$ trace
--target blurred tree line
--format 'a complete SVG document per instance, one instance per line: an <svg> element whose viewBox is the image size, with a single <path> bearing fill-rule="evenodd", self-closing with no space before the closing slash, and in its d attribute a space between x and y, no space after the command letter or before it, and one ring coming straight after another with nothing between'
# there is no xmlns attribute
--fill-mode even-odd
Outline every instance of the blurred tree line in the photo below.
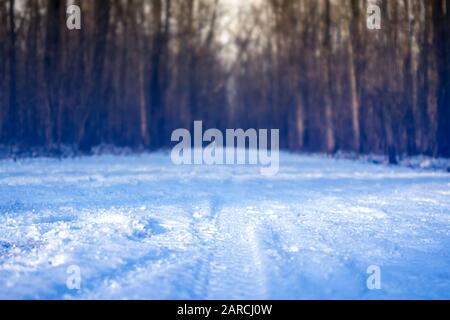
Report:
<svg viewBox="0 0 450 320"><path fill-rule="evenodd" d="M177 128L191 128L194 120L203 120L205 127L224 128L280 128L281 147L292 150L335 152L341 150L368 153L450 155L450 0L259 0L247 1L245 12L232 17L225 0L0 0L0 143L4 145L35 146L57 151L64 144L86 152L99 144L152 148L170 147L170 133ZM82 30L69 30L66 26L68 4L80 5L82 16ZM382 15L380 30L369 30L366 25L368 4L379 5Z"/></svg>

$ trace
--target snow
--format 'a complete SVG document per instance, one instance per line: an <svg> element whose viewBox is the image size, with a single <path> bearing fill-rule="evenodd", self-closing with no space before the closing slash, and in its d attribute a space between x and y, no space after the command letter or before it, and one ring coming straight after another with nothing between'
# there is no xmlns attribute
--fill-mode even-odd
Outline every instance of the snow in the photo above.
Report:
<svg viewBox="0 0 450 320"><path fill-rule="evenodd" d="M450 299L450 174L445 172L378 165L360 161L283 153L280 159L280 173L274 177L262 176L257 166L173 166L169 154L161 153L120 156L107 155L60 160L53 159L0 160L0 299L306 299L310 298L329 299L343 298L356 299ZM379 266L381 271L381 290L369 290L366 283L368 266ZM66 286L69 266L79 266L81 273L81 290L71 290Z"/></svg>

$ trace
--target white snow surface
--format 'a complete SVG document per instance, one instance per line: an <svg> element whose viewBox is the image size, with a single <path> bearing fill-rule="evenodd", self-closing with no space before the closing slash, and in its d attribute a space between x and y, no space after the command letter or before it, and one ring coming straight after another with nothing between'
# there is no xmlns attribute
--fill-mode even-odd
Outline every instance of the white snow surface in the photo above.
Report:
<svg viewBox="0 0 450 320"><path fill-rule="evenodd" d="M257 166L174 166L167 153L120 156L107 155L60 160L52 159L0 160L0 298L7 299L345 299L450 299L450 174L317 156L282 154L279 174L271 177L262 176ZM68 268L74 265L81 269L81 290L70 290L67 286ZM367 268L374 265L381 268L381 290L369 290Z"/></svg>

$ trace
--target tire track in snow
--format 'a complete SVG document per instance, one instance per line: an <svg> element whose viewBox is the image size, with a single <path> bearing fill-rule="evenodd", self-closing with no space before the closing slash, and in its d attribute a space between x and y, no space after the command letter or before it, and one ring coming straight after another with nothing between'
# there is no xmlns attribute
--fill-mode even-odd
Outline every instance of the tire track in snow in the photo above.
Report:
<svg viewBox="0 0 450 320"><path fill-rule="evenodd" d="M183 282L188 284L189 291L185 298L194 299L201 299L208 295L209 280L211 269L211 261L213 254L212 248L214 248L214 244L218 236L217 223L217 219L220 211L221 203L218 197L213 197L209 200L202 201L196 205L191 207L190 211L192 218L189 229L195 240L194 244L190 249L196 253L191 260L178 275L175 276L176 282Z"/></svg>
<svg viewBox="0 0 450 320"><path fill-rule="evenodd" d="M207 201L200 201L186 209L173 210L170 220L162 220L162 224L172 229L167 236L160 240L150 241L152 248L147 254L136 259L128 260L126 264L114 272L114 276L105 279L101 277L94 280L101 287L94 290L95 285L90 284L91 290L83 296L91 298L110 296L114 298L120 293L117 297L129 297L134 298L138 291L135 286L141 288L137 298L162 299L166 298L177 299L199 299L207 297L213 251L215 242L218 235L216 224L220 203L217 198ZM184 234L184 238L190 238L185 244L185 250L170 248L175 236L180 233ZM166 249L162 252L158 253L158 249Z"/></svg>
<svg viewBox="0 0 450 320"><path fill-rule="evenodd" d="M333 234L325 232L330 228L319 212L313 211L308 212L307 207L302 207L301 214L291 206L280 205L275 203L269 203L261 208L264 213L265 234L264 238L268 240L262 243L269 260L267 265L271 275L269 286L270 286L271 298L280 299L293 298L300 299L340 297L344 299L357 296L364 287L364 280L365 270L361 270L362 276L352 270L356 268L349 268L347 261L340 259L341 253L337 252L333 241Z"/></svg>
<svg viewBox="0 0 450 320"><path fill-rule="evenodd" d="M216 240L215 246L212 250L213 254L210 264L211 266L209 284L208 299L262 299L267 296L266 275L264 268L264 262L260 250L260 242L258 232L258 224L256 219L247 213L231 207L232 208L223 208L220 212L217 221L218 232L222 236Z"/></svg>

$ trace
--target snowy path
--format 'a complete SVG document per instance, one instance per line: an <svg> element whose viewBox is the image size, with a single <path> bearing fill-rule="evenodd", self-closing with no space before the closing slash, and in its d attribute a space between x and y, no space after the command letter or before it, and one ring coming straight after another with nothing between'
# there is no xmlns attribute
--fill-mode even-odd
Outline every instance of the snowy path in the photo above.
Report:
<svg viewBox="0 0 450 320"><path fill-rule="evenodd" d="M450 174L380 166L365 163L311 156L282 155L279 174L274 177L262 177L257 167L215 167L173 166L168 156L161 153L141 156L105 156L58 161L46 159L0 162L0 298L115 298L186 299L293 298L450 298ZM381 269L382 289L371 291L366 287L367 267L377 264ZM73 291L66 288L67 268L72 265L80 266L81 274L81 290Z"/></svg>

